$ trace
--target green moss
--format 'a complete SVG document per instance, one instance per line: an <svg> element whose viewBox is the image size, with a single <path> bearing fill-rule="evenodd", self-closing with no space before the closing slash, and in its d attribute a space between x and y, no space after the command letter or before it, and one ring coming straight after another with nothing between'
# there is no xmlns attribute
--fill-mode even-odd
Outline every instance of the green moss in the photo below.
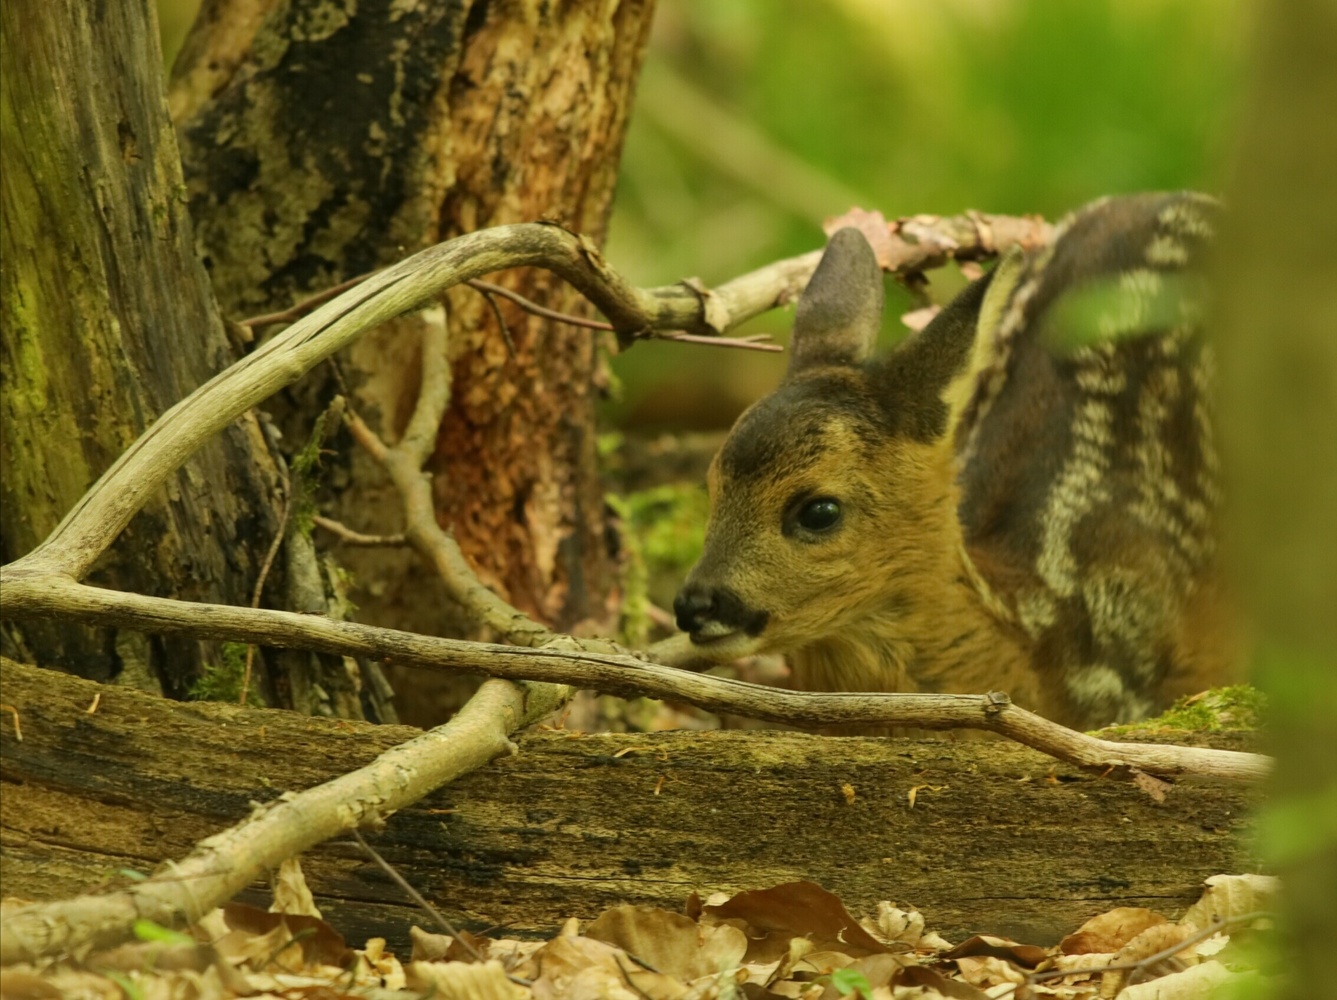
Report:
<svg viewBox="0 0 1337 1000"><path fill-rule="evenodd" d="M220 663L205 666L200 676L190 688L189 697L193 700L231 702L239 702L245 670L247 643L225 642L222 646L222 659ZM249 693L254 704L257 693L253 691Z"/></svg>
<svg viewBox="0 0 1337 1000"><path fill-rule="evenodd" d="M309 535L314 525L314 518L318 512L315 496L320 482L320 459L324 444L337 428L342 418L345 407L343 397L336 397L329 407L317 418L306 443L290 460L292 499L291 521L295 530L304 535Z"/></svg>
<svg viewBox="0 0 1337 1000"><path fill-rule="evenodd" d="M709 510L708 497L698 485L671 484L629 494L625 498L630 527L639 540L648 571L685 571L698 560L703 547L705 526Z"/></svg>
<svg viewBox="0 0 1337 1000"><path fill-rule="evenodd" d="M605 500L619 520L622 554L620 580L622 594L619 628L619 640L633 648L642 648L648 644L650 625L649 612L648 577L641 539L634 527L634 520L629 500L610 493Z"/></svg>
<svg viewBox="0 0 1337 1000"><path fill-rule="evenodd" d="M709 503L703 490L694 485L670 484L624 495L608 495L605 500L618 517L623 553L621 583L623 597L620 628L622 641L634 647L644 646L649 637L650 626L649 607L652 600L667 608L687 570L701 555Z"/></svg>
<svg viewBox="0 0 1337 1000"><path fill-rule="evenodd" d="M1232 730L1253 730L1261 728L1267 715L1267 700L1264 694L1250 685L1239 685L1212 690L1181 699L1160 716L1133 724L1110 727L1101 732L1108 735L1121 736L1152 733L1165 730L1200 732Z"/></svg>

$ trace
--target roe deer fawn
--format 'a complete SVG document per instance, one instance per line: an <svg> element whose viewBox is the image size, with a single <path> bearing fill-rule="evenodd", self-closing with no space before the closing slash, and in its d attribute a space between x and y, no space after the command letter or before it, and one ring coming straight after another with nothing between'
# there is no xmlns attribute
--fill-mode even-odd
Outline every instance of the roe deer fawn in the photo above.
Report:
<svg viewBox="0 0 1337 1000"><path fill-rule="evenodd" d="M790 366L780 386L741 415L708 471L711 507L704 552L675 601L676 621L702 652L721 661L761 651L785 652L799 689L857 691L1009 692L1017 703L1065 724L1088 728L1153 714L1179 696L1225 681L1229 664L1214 564L1218 465L1209 413L1210 348L1201 342L1199 258L1212 231L1215 203L1202 195L1162 194L1107 198L1066 218L1047 247L1028 256L1014 251L890 354L871 357L883 306L883 278L866 239L854 229L837 231L796 308Z"/></svg>

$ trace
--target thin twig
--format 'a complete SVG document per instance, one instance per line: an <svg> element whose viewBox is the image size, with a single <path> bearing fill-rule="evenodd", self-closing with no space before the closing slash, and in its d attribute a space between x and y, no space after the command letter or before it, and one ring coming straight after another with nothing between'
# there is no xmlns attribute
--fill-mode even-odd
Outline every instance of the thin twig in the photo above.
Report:
<svg viewBox="0 0 1337 1000"><path fill-rule="evenodd" d="M447 355L448 333L444 307L438 312L424 314L422 380L417 402L402 440L391 448L350 408L345 421L352 437L388 472L402 499L406 540L428 559L454 600L466 609L476 621L515 645L538 646L555 638L550 630L521 613L480 583L454 538L438 525L431 485L421 468L433 450L439 425L449 402L450 379Z"/></svg>
<svg viewBox="0 0 1337 1000"><path fill-rule="evenodd" d="M714 346L739 348L771 352L781 352L785 349L781 345L765 342L770 339L770 335L755 335L738 338L733 338L682 333L657 333L651 339L666 340Z"/></svg>
<svg viewBox="0 0 1337 1000"><path fill-rule="evenodd" d="M315 514L312 519L313 524L334 535L341 541L347 544L366 547L383 546L402 546L406 544L406 539L403 533L384 535L375 535L362 533L348 527L340 521Z"/></svg>
<svg viewBox="0 0 1337 1000"><path fill-rule="evenodd" d="M392 866L386 861L382 855L368 844L358 829L352 829L351 834L365 854L420 908L432 918L441 929L460 943L462 948L477 962L482 963L487 959L454 926L447 918L424 897Z"/></svg>
<svg viewBox="0 0 1337 1000"><path fill-rule="evenodd" d="M271 325L292 323L334 297L357 286L379 272L371 271L332 286L302 300L285 310L252 317L238 321L239 326L254 328Z"/></svg>
<svg viewBox="0 0 1337 1000"><path fill-rule="evenodd" d="M293 484L290 476L284 471L284 500L276 530L261 567L254 587L250 607L256 610L259 606L264 586L285 534L293 502ZM254 643L248 643L241 689L238 701L239 705L246 705L252 676L254 657L256 647Z"/></svg>
<svg viewBox="0 0 1337 1000"><path fill-rule="evenodd" d="M517 357L515 343L509 327L505 320L495 296L491 288L479 290L491 308L512 361ZM468 283L473 287L477 288L482 283L476 281Z"/></svg>
<svg viewBox="0 0 1337 1000"><path fill-rule="evenodd" d="M615 329L613 325L604 321L593 320L547 308L503 286L480 279L473 279L464 283L485 294L501 296L513 302L529 313L569 325L603 331L611 331Z"/></svg>

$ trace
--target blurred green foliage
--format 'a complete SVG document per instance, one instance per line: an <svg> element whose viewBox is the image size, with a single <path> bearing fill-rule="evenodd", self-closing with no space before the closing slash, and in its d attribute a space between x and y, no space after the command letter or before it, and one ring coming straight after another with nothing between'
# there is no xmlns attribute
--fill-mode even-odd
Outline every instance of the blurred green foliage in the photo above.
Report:
<svg viewBox="0 0 1337 1000"><path fill-rule="evenodd" d="M661 0L628 138L607 256L640 284L666 283L691 274L713 283L822 244L821 220L858 204L889 216L976 210L1056 216L1102 194L1151 189L1220 189L1239 100L1248 7L1238 0L972 0ZM705 428L726 426L749 400L767 391L783 373L784 357L678 345L641 345L615 362L626 392L609 414L617 423ZM784 334L788 317L756 320L751 329ZM907 296L889 296L890 321L910 307Z"/></svg>

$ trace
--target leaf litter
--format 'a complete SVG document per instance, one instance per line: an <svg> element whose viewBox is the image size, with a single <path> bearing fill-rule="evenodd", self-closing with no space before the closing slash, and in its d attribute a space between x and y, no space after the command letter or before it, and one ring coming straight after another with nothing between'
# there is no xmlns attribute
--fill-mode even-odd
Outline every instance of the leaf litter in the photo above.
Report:
<svg viewBox="0 0 1337 1000"><path fill-rule="evenodd" d="M550 941L522 940L469 933L441 934L413 927L409 955L395 955L379 937L355 949L321 916L295 858L277 873L271 911L233 902L213 911L183 934L145 922L135 943L38 966L17 964L0 971L0 994L22 1000L76 996L104 1000L209 1000L233 996L311 1000L433 997L484 1000L760 1000L771 998L887 1000L985 1000L995 998L1082 1000L1190 1000L1209 997L1224 984L1247 985L1261 978L1248 945L1268 930L1276 880L1260 875L1219 875L1207 880L1204 896L1177 921L1145 908L1118 907L1093 917L1051 948L980 934L953 945L926 927L920 911L883 901L872 918L856 919L836 895L807 880L761 889L686 900L683 912L630 904L612 907L584 926L572 917Z"/></svg>

